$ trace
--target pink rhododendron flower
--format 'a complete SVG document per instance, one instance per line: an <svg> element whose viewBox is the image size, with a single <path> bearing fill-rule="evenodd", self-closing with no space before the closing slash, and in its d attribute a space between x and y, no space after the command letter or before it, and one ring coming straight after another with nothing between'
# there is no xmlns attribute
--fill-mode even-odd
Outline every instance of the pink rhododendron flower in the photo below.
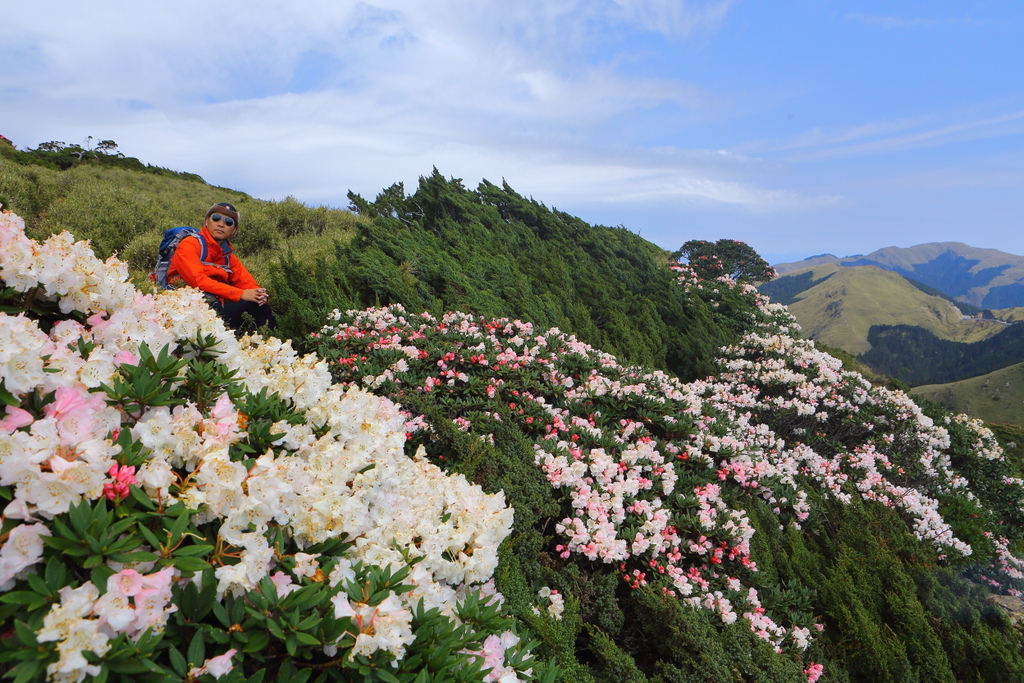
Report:
<svg viewBox="0 0 1024 683"><path fill-rule="evenodd" d="M218 679L231 671L233 667L231 659L238 652L233 648L223 654L207 659L201 667L194 667L187 673L190 680L195 678L203 674L208 673Z"/></svg>
<svg viewBox="0 0 1024 683"><path fill-rule="evenodd" d="M291 576L281 571L279 571L270 576L270 577L275 586L278 598L284 598L292 592L299 589L299 585L293 582Z"/></svg>
<svg viewBox="0 0 1024 683"><path fill-rule="evenodd" d="M127 350L123 350L114 355L113 361L115 365L128 365L137 366L140 359L138 355Z"/></svg>
<svg viewBox="0 0 1024 683"><path fill-rule="evenodd" d="M34 420L33 416L27 410L12 406L7 406L5 410L7 417L0 421L0 431L10 433L20 428L31 424Z"/></svg>
<svg viewBox="0 0 1024 683"><path fill-rule="evenodd" d="M138 483L135 477L135 466L119 466L115 464L110 467L108 472L113 479L113 481L105 483L103 487L103 494L109 500L116 502L128 496L130 492L129 485Z"/></svg>

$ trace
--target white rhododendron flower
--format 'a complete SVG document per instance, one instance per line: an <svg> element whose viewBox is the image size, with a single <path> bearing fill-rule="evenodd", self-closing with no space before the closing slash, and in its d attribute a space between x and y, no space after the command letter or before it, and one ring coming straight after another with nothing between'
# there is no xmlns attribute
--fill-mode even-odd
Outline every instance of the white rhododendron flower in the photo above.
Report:
<svg viewBox="0 0 1024 683"><path fill-rule="evenodd" d="M61 320L46 333L29 316L0 313L0 383L11 396L53 395L41 417L11 406L0 420L0 485L11 486L14 496L3 515L25 522L13 527L0 545L0 588L6 589L28 572L38 571L49 521L80 502L102 499L121 450L116 438L123 428L145 449L146 460L123 476L164 507L180 501L195 512L194 523L217 523L219 542L235 547L237 562L216 567L217 593L238 595L269 577L282 597L298 588L266 536L272 524L300 548L293 556L295 578L319 575L319 556L301 551L312 544L336 538L352 543L346 555L337 558L330 585L352 578L355 562L398 569L417 559L409 578L412 592L394 593L375 606L349 603L341 592L335 610L361 624L352 652L369 656L380 650L401 658L412 639L412 608L421 600L451 616L466 591L489 581L497 565L497 548L510 531L514 515L501 494L487 494L460 475L450 475L424 459L405 456L405 418L392 402L358 389L335 386L322 359L295 354L289 342L253 336L237 340L195 290L185 288L152 295L137 292L127 280L127 268L115 258L99 261L88 246L63 233L40 243L25 238L22 219L0 213L0 281L19 292L33 291L39 301L58 301L61 312L81 314L81 320ZM255 455L250 465L232 456L231 447L246 437L246 419L226 393L204 411L196 404L144 406L135 414L107 405L100 387L110 386L122 364L137 365L144 349L188 352L188 341L212 334L218 359L248 391L275 393L303 419L281 422L273 449ZM119 565L102 592L88 580L77 588L63 588L36 635L42 643L54 642L60 659L47 669L51 681L80 681L101 671L82 656L86 650L102 657L119 632L137 639L146 628L160 630L175 607L169 603L176 572L171 566L149 575ZM193 671L220 677L230 671L234 650L207 660Z"/></svg>

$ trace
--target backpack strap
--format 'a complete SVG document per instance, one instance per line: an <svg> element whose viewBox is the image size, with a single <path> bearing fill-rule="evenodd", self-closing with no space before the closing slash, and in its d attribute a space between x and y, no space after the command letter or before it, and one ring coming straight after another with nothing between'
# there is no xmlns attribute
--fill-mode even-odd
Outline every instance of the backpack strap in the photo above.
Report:
<svg viewBox="0 0 1024 683"><path fill-rule="evenodd" d="M234 250L230 243L225 240L222 244L223 258L223 264L212 262L208 260L208 244L200 232L193 235L201 242L201 251L200 260L202 264L222 269L229 275L233 272L230 266L230 257Z"/></svg>

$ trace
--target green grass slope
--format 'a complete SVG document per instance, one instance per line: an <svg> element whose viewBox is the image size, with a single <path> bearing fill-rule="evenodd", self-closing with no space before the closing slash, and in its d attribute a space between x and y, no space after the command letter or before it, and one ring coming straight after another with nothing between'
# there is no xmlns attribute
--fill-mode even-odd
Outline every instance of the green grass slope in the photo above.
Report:
<svg viewBox="0 0 1024 683"><path fill-rule="evenodd" d="M844 267L836 264L826 264L778 277L761 290L771 296L773 288L780 289L788 281L804 281L810 287L789 296L788 308L800 325L805 336L856 355L864 353L870 349L868 338L870 328L875 325L912 325L928 330L940 338L952 341L971 342L987 338L1003 330L1005 326L996 321L964 318L955 305L941 297L927 294L898 274L873 266Z"/></svg>
<svg viewBox="0 0 1024 683"><path fill-rule="evenodd" d="M137 283L141 285L152 268L164 228L185 225L199 226L208 207L223 200L235 204L242 214L241 230L233 243L249 269L261 282L266 281L281 255L290 251L297 257L310 262L326 251L333 252L335 240L348 241L354 235L359 219L349 211L319 207L308 207L290 197L280 201L263 201L234 190L212 186L191 174L158 173L88 160L66 169L34 162L38 160L7 145L0 145L0 204L26 219L30 236L37 238L67 230L78 239L90 239L97 254L103 258L115 253L128 264Z"/></svg>
<svg viewBox="0 0 1024 683"><path fill-rule="evenodd" d="M1019 363L981 376L950 383L916 386L912 391L914 395L937 402L953 412L964 413L981 419L987 422L1024 425L1024 363Z"/></svg>

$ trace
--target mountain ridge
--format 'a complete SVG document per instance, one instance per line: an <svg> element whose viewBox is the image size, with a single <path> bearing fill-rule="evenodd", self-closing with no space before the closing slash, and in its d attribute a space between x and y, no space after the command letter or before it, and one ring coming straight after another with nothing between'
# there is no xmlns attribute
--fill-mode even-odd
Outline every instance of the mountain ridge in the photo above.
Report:
<svg viewBox="0 0 1024 683"><path fill-rule="evenodd" d="M759 288L776 302L786 304L800 326L805 336L856 355L870 351L868 337L872 326L905 324L922 327L940 338L952 341L976 341L1001 332L1006 325L996 320L967 317L949 300L923 291L903 275L872 265L845 267L835 263L828 263L785 274ZM798 292L799 282L808 286ZM799 281L790 287L786 287L788 281ZM789 295L777 298L778 293Z"/></svg>
<svg viewBox="0 0 1024 683"><path fill-rule="evenodd" d="M975 247L961 242L948 241L922 244L911 247L884 247L868 254L843 257L825 254L794 262L775 264L776 272L781 276L811 267L830 264L846 267L872 265L901 274L908 278L934 288L955 299L978 307L994 309L1024 306L1024 257L995 249Z"/></svg>

